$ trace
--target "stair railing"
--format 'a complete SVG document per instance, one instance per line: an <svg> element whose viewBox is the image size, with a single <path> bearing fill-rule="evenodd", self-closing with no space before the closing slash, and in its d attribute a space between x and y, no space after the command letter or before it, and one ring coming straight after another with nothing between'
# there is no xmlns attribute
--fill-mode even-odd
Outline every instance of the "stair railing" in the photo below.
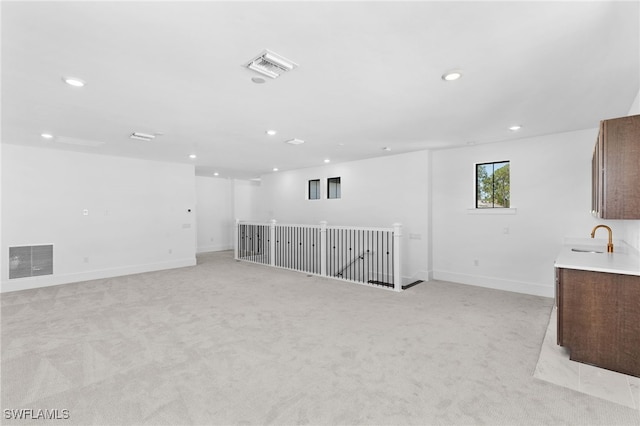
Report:
<svg viewBox="0 0 640 426"><path fill-rule="evenodd" d="M235 226L235 236L234 255L235 259L268 265L363 284L389 288L399 292L402 288L400 269L400 250L401 224L394 224L393 228L377 228L334 226L328 226L326 220L317 225L278 224L274 219L270 223L242 222L237 220Z"/></svg>

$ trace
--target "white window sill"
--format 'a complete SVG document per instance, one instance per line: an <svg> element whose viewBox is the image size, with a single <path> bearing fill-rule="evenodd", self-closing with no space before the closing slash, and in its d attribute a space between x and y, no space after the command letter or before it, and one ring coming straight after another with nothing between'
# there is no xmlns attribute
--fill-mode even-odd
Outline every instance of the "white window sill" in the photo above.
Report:
<svg viewBox="0 0 640 426"><path fill-rule="evenodd" d="M517 208L473 208L471 209L467 209L467 214L491 215L515 215L517 212Z"/></svg>

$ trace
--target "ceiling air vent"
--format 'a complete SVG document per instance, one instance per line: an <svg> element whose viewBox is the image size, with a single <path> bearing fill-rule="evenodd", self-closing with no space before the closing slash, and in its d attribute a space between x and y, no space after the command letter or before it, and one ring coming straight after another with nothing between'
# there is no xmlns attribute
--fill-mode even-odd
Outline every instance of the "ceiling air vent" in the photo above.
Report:
<svg viewBox="0 0 640 426"><path fill-rule="evenodd" d="M285 73L294 69L299 65L269 50L264 50L262 53L250 61L245 65L247 68L274 79Z"/></svg>
<svg viewBox="0 0 640 426"><path fill-rule="evenodd" d="M148 134L137 132L135 132L130 135L131 140L132 139L134 139L146 141L150 141L154 139L155 137L155 135Z"/></svg>

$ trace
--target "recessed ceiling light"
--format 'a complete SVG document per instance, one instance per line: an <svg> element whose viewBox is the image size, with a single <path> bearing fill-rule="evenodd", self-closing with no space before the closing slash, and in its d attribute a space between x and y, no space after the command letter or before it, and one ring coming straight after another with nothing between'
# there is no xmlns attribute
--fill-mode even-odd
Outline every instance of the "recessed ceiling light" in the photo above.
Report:
<svg viewBox="0 0 640 426"><path fill-rule="evenodd" d="M189 157L191 159L195 159L198 157L194 154L190 154Z"/></svg>
<svg viewBox="0 0 640 426"><path fill-rule="evenodd" d="M324 159L324 163L330 163L330 159Z"/></svg>
<svg viewBox="0 0 640 426"><path fill-rule="evenodd" d="M446 81L454 81L458 79L463 75L460 71L454 70L455 71L450 71L443 74L441 78Z"/></svg>
<svg viewBox="0 0 640 426"><path fill-rule="evenodd" d="M277 134L277 131L275 130L267 130L265 133L270 136L273 136Z"/></svg>
<svg viewBox="0 0 640 426"><path fill-rule="evenodd" d="M276 167L274 167L273 170L275 172L277 172L279 169Z"/></svg>
<svg viewBox="0 0 640 426"><path fill-rule="evenodd" d="M259 77L252 77L251 80L253 83L258 84L263 84L267 81L263 78Z"/></svg>
<svg viewBox="0 0 640 426"><path fill-rule="evenodd" d="M514 132L519 130L523 127L520 125L514 125L510 127L509 128L510 131L514 131Z"/></svg>
<svg viewBox="0 0 640 426"><path fill-rule="evenodd" d="M215 176L219 176L219 173L218 172L214 172L213 176L214 175Z"/></svg>
<svg viewBox="0 0 640 426"><path fill-rule="evenodd" d="M391 148L388 147L384 147L383 150L386 151L391 151Z"/></svg>
<svg viewBox="0 0 640 426"><path fill-rule="evenodd" d="M285 141L285 143L286 143L294 145L299 145L304 143L304 140L300 140L300 139L295 138Z"/></svg>
<svg viewBox="0 0 640 426"><path fill-rule="evenodd" d="M52 139L53 137L53 135L47 133L43 133L42 132L41 137L47 139Z"/></svg>
<svg viewBox="0 0 640 426"><path fill-rule="evenodd" d="M86 83L82 80L74 77L63 77L63 81L67 84L76 87L83 87L85 84Z"/></svg>

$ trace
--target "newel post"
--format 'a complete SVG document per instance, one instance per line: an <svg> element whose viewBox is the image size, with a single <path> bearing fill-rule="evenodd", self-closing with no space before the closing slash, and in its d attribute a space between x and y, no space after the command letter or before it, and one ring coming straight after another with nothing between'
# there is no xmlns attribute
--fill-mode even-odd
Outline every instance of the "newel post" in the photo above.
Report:
<svg viewBox="0 0 640 426"><path fill-rule="evenodd" d="M239 240L240 236L239 231L239 222L241 221L237 218L235 219L234 234L235 234L234 239L234 259L238 260L238 256Z"/></svg>
<svg viewBox="0 0 640 426"><path fill-rule="evenodd" d="M321 221L320 224L320 275L324 276L328 276L327 265L327 221Z"/></svg>
<svg viewBox="0 0 640 426"><path fill-rule="evenodd" d="M270 231L269 229L270 235L269 239L270 243L269 258L269 263L271 266L275 266L275 262L276 238L276 225L277 221L273 218L270 223Z"/></svg>
<svg viewBox="0 0 640 426"><path fill-rule="evenodd" d="M401 250L400 246L402 233L402 225L399 223L393 223L393 251L394 281L394 290L399 292L402 291L401 258Z"/></svg>

